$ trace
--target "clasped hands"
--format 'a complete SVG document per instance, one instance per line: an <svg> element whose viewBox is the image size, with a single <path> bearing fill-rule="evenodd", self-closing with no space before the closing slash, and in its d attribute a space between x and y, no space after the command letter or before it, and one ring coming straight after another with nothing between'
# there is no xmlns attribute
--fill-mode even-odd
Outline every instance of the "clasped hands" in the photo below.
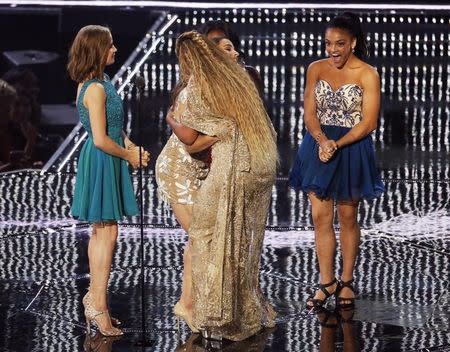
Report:
<svg viewBox="0 0 450 352"><path fill-rule="evenodd" d="M128 161L134 169L136 169L140 167L144 167L148 166L148 163L150 159L150 153L147 151L142 147L136 146L134 143L130 142L126 147L127 151L129 154ZM141 150L142 162L140 165L139 149Z"/></svg>
<svg viewBox="0 0 450 352"><path fill-rule="evenodd" d="M332 140L327 140L319 144L319 158L323 163L327 162L331 159L338 148L336 141Z"/></svg>

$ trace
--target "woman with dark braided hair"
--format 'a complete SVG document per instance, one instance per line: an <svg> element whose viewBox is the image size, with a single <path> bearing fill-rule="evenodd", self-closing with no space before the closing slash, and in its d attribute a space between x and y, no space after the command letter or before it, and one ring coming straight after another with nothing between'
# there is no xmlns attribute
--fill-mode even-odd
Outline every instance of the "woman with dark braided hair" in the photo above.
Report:
<svg viewBox="0 0 450 352"><path fill-rule="evenodd" d="M180 69L180 79L186 83L186 98L180 107L180 122L190 128L196 141L185 149L191 153L199 152L211 145L212 160L209 173L198 192L194 203L189 231L192 255L192 268L193 324L206 338L242 340L258 332L263 326L274 326L275 312L262 294L259 284L259 266L266 221L277 164L276 136L254 83L248 75L242 74L243 68L196 31L185 32L178 38L176 48Z"/></svg>
<svg viewBox="0 0 450 352"><path fill-rule="evenodd" d="M245 63L245 54L241 52L239 46L240 42L239 37L236 32L234 32L228 22L218 20L205 22L205 24L201 26L201 33L208 39L212 41L216 44L223 39L228 39L235 50L239 53L239 57L238 61L253 81L257 89L262 100L264 101L264 86L259 72L254 67L250 66Z"/></svg>
<svg viewBox="0 0 450 352"><path fill-rule="evenodd" d="M357 220L358 205L361 199L372 199L381 195L384 188L376 168L374 149L370 133L376 129L380 103L380 79L375 69L364 61L367 55L367 47L358 16L348 12L337 16L327 24L325 35L325 48L329 58L314 62L308 67L304 101L304 120L307 131L300 147L290 175L290 185L307 193L312 205L312 214L315 231L316 250L320 269L320 282L319 287L306 303L308 310L320 308L332 294L336 296L336 305L340 308L353 308L355 300L353 272L358 251L360 236L360 230ZM333 225L335 203L340 227L340 239L343 265L340 279L336 280L333 266L335 261L336 238Z"/></svg>

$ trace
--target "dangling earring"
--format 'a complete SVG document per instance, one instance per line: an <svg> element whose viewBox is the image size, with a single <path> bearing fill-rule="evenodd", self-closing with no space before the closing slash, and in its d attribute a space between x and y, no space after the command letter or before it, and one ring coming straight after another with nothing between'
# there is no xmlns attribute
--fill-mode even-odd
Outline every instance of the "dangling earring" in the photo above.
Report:
<svg viewBox="0 0 450 352"><path fill-rule="evenodd" d="M352 53L354 53L355 49L355 47L352 47Z"/></svg>

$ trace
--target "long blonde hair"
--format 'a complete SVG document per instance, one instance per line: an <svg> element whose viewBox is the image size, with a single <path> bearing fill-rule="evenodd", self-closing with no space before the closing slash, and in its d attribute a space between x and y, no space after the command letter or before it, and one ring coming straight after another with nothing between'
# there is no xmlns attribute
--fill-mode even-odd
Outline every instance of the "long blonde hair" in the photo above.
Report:
<svg viewBox="0 0 450 352"><path fill-rule="evenodd" d="M180 80L186 83L192 75L196 85L205 103L212 112L218 115L230 117L235 120L243 135L251 156L252 166L261 170L275 170L278 158L275 133L256 88L249 76L241 67L202 35L195 31L182 33L177 41L176 50L180 68Z"/></svg>

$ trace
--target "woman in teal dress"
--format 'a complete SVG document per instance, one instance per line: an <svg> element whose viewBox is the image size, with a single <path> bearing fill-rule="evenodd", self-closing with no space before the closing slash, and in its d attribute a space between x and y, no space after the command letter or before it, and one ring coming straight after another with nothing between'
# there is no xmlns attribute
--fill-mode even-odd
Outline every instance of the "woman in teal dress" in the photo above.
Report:
<svg viewBox="0 0 450 352"><path fill-rule="evenodd" d="M128 169L128 162L135 168L139 166L139 149L125 135L122 129L124 112L120 97L104 72L105 66L112 64L117 50L113 43L111 34L108 28L95 25L91 25L82 28L78 33L72 45L69 55L68 71L72 79L78 83L77 106L81 122L88 133L88 137L80 153L73 201L71 213L75 218L92 223L93 229L88 248L90 275L90 288L83 300L88 331L91 323L95 323L103 335L110 336L122 335L122 331L113 325L119 323L116 319L112 319L109 314L107 300L107 290L113 254L118 234L117 221L124 216L137 215L138 209ZM147 166L149 155L143 150L142 166Z"/></svg>

